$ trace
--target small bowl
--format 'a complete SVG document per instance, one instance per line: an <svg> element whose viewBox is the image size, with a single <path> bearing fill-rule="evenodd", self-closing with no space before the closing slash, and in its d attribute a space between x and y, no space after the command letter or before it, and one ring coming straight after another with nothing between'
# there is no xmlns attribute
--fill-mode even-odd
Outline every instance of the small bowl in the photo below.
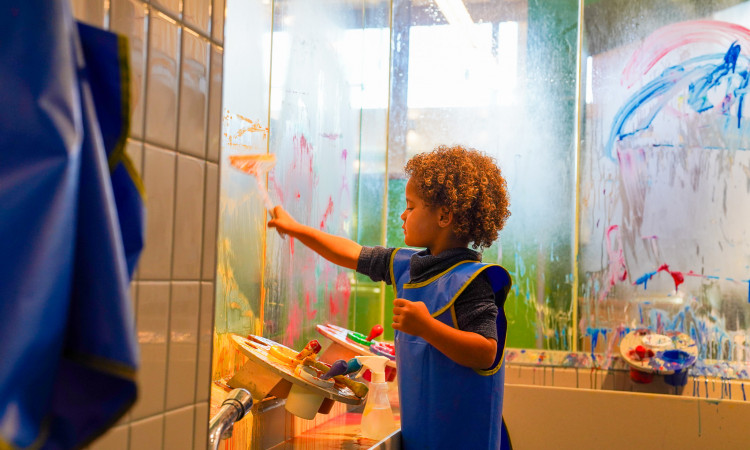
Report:
<svg viewBox="0 0 750 450"><path fill-rule="evenodd" d="M668 350L674 347L674 344L671 338L665 335L653 333L643 336L642 339L643 345L655 351Z"/></svg>
<svg viewBox="0 0 750 450"><path fill-rule="evenodd" d="M307 420L311 420L315 417L323 402L325 397L304 386L294 383L286 400L285 409L294 415ZM311 367L299 365L295 371L295 375L309 383L320 387L331 388L335 385L333 380L323 380L317 377L317 372Z"/></svg>
<svg viewBox="0 0 750 450"><path fill-rule="evenodd" d="M268 352L269 356L271 356L277 360L285 364L292 366L297 362L295 359L297 352L282 346L271 346Z"/></svg>

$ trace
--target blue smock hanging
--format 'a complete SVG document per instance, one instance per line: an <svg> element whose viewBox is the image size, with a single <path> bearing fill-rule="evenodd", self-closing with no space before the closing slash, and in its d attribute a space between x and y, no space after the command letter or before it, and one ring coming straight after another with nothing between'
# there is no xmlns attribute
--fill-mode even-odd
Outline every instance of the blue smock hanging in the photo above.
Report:
<svg viewBox="0 0 750 450"><path fill-rule="evenodd" d="M5 2L0 22L4 37L0 51L0 253L0 447L78 448L87 445L118 420L133 403L136 396L137 344L128 281L143 244L143 208L138 178L122 150L128 130L127 67L122 40L111 33L83 26L80 36L67 1L18 0ZM102 80L100 70L110 73Z"/></svg>

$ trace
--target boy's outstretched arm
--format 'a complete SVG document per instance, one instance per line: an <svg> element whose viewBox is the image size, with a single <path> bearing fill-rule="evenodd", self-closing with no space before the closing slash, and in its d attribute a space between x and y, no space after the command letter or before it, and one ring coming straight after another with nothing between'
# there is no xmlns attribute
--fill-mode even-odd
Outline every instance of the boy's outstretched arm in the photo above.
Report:
<svg viewBox="0 0 750 450"><path fill-rule="evenodd" d="M275 206L274 211L274 218L267 223L268 228L276 228L279 232L297 239L305 245L326 259L340 266L356 270L358 260L362 246L347 238L336 236L299 223L280 206Z"/></svg>
<svg viewBox="0 0 750 450"><path fill-rule="evenodd" d="M398 297L394 300L393 319L393 328L412 335L419 336L432 345L456 363L475 369L487 369L493 364L497 350L497 342L476 333L459 330L443 323L431 316L424 302L412 302Z"/></svg>

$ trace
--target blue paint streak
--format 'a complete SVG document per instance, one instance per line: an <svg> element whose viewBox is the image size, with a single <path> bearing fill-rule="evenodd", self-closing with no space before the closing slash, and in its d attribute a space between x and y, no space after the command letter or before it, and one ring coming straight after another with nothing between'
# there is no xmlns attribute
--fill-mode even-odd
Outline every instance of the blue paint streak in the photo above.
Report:
<svg viewBox="0 0 750 450"><path fill-rule="evenodd" d="M747 400L746 397L744 383L741 383L741 388L743 396L743 401L745 401Z"/></svg>
<svg viewBox="0 0 750 450"><path fill-rule="evenodd" d="M658 272L648 272L636 280L635 284L638 285L642 284L644 288L644 290L647 289L647 282Z"/></svg>
<svg viewBox="0 0 750 450"><path fill-rule="evenodd" d="M703 55L686 60L683 64L670 67L664 70L661 75L645 85L629 98L616 114L604 152L613 161L617 159L612 153L614 142L639 133L649 128L656 117L667 103L684 92L686 85L688 92L688 105L699 114L715 107L708 99L708 93L726 82L726 115L731 109L731 102L736 101L738 105L737 118L737 128L741 127L742 108L749 81L748 70L736 71L739 57L744 63L749 60L740 54L741 47L736 42L731 45L726 53ZM630 131L625 130L626 124L633 119L636 112L643 109L645 104L653 108L639 124L632 124ZM710 63L719 59L721 63ZM688 66L695 66L688 70Z"/></svg>
<svg viewBox="0 0 750 450"><path fill-rule="evenodd" d="M725 55L723 64L718 65L715 69L705 76L698 79L695 83L691 83L689 90L690 94L688 98L688 103L696 112L701 113L714 107L714 105L708 101L708 91L718 86L722 81L726 77L731 73L735 73L737 60L740 53L740 46L735 42L730 47Z"/></svg>

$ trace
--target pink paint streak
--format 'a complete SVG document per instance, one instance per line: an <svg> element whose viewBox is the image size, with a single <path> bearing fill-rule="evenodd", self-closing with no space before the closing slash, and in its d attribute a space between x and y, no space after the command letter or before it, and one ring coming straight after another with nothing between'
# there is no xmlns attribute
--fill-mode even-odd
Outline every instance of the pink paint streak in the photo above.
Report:
<svg viewBox="0 0 750 450"><path fill-rule="evenodd" d="M724 49L735 42L739 43L745 54L750 42L750 30L742 26L726 22L703 20L696 20L677 23L663 27L648 36L640 47L633 54L624 68L621 83L630 88L662 58L671 52L683 46L695 43L713 43Z"/></svg>
<svg viewBox="0 0 750 450"><path fill-rule="evenodd" d="M336 281L336 291L340 298L340 303L342 307L343 311L348 312L349 305L351 294L351 285L350 280L346 272L342 272L338 274Z"/></svg>
<svg viewBox="0 0 750 450"><path fill-rule="evenodd" d="M277 182L277 181L273 173L274 172L270 172L268 178L268 190L275 192L276 198L280 199L280 204L285 204L285 200L283 191Z"/></svg>
<svg viewBox="0 0 750 450"><path fill-rule="evenodd" d="M606 233L607 251L609 260L607 288L603 290L599 297L600 301L604 300L609 293L611 289L618 282L626 281L628 273L621 240L619 238L619 225L611 225L608 229ZM616 239L611 236L613 232L617 232ZM612 241L615 240L616 248Z"/></svg>
<svg viewBox="0 0 750 450"><path fill-rule="evenodd" d="M342 137L342 134L336 133L322 133L321 136L327 139L335 141L341 137Z"/></svg>
<svg viewBox="0 0 750 450"><path fill-rule="evenodd" d="M320 224L320 230L324 229L326 222L330 216L333 211L334 206L333 202L332 197L329 196L328 204L327 207Z"/></svg>

